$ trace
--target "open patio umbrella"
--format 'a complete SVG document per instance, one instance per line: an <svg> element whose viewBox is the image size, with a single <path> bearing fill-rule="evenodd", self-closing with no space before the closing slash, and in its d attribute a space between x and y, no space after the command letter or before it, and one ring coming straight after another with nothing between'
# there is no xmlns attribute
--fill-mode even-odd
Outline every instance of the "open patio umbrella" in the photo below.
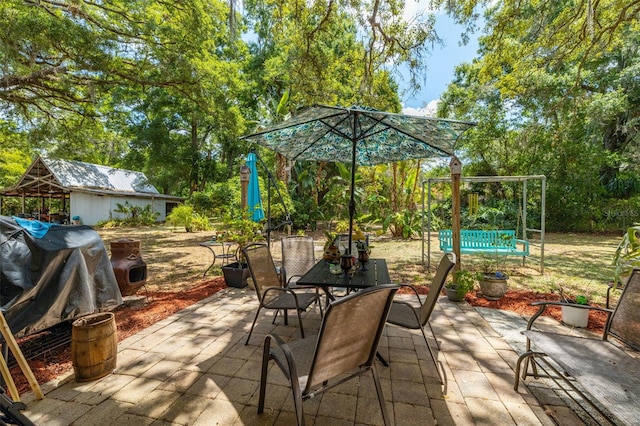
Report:
<svg viewBox="0 0 640 426"><path fill-rule="evenodd" d="M349 210L349 250L351 244L355 208L354 191L356 166L361 165L369 166L411 159L453 156L455 143L460 135L474 125L474 123L451 120L412 116L392 113L356 106L347 108L316 105L303 110L291 119L242 138L249 140L278 152L291 160L306 160L351 163L351 186Z"/></svg>
<svg viewBox="0 0 640 426"><path fill-rule="evenodd" d="M256 162L257 164L257 159L255 153L251 152L246 156L246 163L250 170L250 174L247 192L247 206L252 220L256 222L260 221L265 217L262 205L257 169Z"/></svg>

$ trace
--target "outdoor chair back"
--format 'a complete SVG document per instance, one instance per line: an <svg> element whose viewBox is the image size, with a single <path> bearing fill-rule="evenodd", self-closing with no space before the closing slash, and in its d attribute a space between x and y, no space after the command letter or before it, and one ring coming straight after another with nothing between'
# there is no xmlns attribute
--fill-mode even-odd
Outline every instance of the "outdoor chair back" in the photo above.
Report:
<svg viewBox="0 0 640 426"><path fill-rule="evenodd" d="M349 234L338 234L335 239L334 244L340 249L340 254L344 254L346 249L349 245ZM357 241L352 239L350 254L357 256L358 252ZM369 244L369 237L370 236L366 235L366 240L365 240L367 247Z"/></svg>
<svg viewBox="0 0 640 426"><path fill-rule="evenodd" d="M435 274L431 282L430 288L426 299L422 305L420 311L420 325L424 327L428 322L444 287L448 275L455 265L455 256L452 252L450 255L444 254L439 263Z"/></svg>
<svg viewBox="0 0 640 426"><path fill-rule="evenodd" d="M258 410L259 415L264 409L269 360L273 359L289 380L292 388L298 424L304 424L304 415L302 402L355 377L371 371L385 424L390 424L381 385L374 361L387 316L395 293L400 286L389 284L374 287L351 294L330 304L326 312L318 335L285 343L278 335L269 335L265 338ZM272 348L272 341L276 344Z"/></svg>
<svg viewBox="0 0 640 426"><path fill-rule="evenodd" d="M301 314L313 303L319 301L319 295L315 293L303 293L299 294L294 291L283 287L267 243L254 243L241 248L247 262L259 302L258 308L245 344L248 344L259 314L262 308L276 310L276 317L279 310L284 311L284 323L288 326L288 310L296 310L300 327L301 335L304 339L304 331L301 318Z"/></svg>
<svg viewBox="0 0 640 426"><path fill-rule="evenodd" d="M413 304L408 302L395 300L392 305L387 321L388 323L408 329L420 329L421 331L441 382L445 383L437 363L435 355L430 346L425 332L424 327L428 325L439 348L437 339L429 322L431 316L446 281L448 275L455 265L455 255L452 253L445 253L441 259L430 286L426 299L423 303L416 288L412 285L404 284L402 286L409 288L416 297L417 304Z"/></svg>
<svg viewBox="0 0 640 426"><path fill-rule="evenodd" d="M290 285L312 268L316 264L315 253L314 240L312 236L286 236L281 239L282 259L282 275L286 285Z"/></svg>
<svg viewBox="0 0 640 426"><path fill-rule="evenodd" d="M640 270L634 270L624 288L621 296L611 316L608 326L605 326L603 339L607 339L607 335L611 335L625 344L636 350L640 350L640 314L640 310L637 309L640 302Z"/></svg>
<svg viewBox="0 0 640 426"><path fill-rule="evenodd" d="M282 287L281 281L270 251L268 245L261 243L254 243L241 248L247 262L253 281L255 290L259 299L263 298L266 289L270 287ZM275 295L270 296L275 298Z"/></svg>

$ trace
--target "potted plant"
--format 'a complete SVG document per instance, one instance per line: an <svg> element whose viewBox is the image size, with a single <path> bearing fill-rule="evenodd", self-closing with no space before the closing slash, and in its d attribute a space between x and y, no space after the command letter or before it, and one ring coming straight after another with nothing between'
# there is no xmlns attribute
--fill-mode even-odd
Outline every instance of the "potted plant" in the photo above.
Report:
<svg viewBox="0 0 640 426"><path fill-rule="evenodd" d="M508 286L508 276L504 271L504 266L505 256L498 252L497 247L504 244L497 242L495 243L496 249L492 255L482 254L483 262L483 272L479 278L479 285L483 297L489 300L498 300L503 297L507 290ZM504 240L508 240L514 237L507 234L500 234L497 238Z"/></svg>
<svg viewBox="0 0 640 426"><path fill-rule="evenodd" d="M476 282L478 278L476 274L468 270L462 269L454 272L453 280L445 284L445 289L448 299L454 302L459 302L463 301L466 294L474 290Z"/></svg>
<svg viewBox="0 0 640 426"><path fill-rule="evenodd" d="M249 219L249 213L244 211L241 218L224 217L223 224L226 231L223 240L238 243L237 254L238 261L222 266L222 271L227 285L233 287L242 288L248 285L247 279L250 275L247 263L244 261L241 248L250 242L261 241L265 238L261 235L262 224Z"/></svg>
<svg viewBox="0 0 640 426"><path fill-rule="evenodd" d="M323 257L326 261L330 263L335 264L339 263L341 254L338 247L335 242L337 235L335 232L327 231L325 229L324 233L326 241L324 246Z"/></svg>
<svg viewBox="0 0 640 426"><path fill-rule="evenodd" d="M589 306L589 298L586 288L584 292L574 297L568 295L562 286L558 284L558 286L561 302L567 304L561 306L562 322L567 325L580 328L586 328L588 324L589 313L589 309L585 308L585 306Z"/></svg>
<svg viewBox="0 0 640 426"><path fill-rule="evenodd" d="M634 267L640 267L640 224L635 224L628 228L626 233L623 236L615 252L613 260L613 266L615 266L614 286L620 284L625 285Z"/></svg>

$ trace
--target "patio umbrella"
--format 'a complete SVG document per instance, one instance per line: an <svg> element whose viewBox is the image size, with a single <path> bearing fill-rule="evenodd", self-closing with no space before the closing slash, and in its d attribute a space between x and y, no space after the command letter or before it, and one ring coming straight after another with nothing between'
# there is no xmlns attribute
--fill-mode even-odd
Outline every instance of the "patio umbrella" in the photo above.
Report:
<svg viewBox="0 0 640 426"><path fill-rule="evenodd" d="M347 108L316 105L303 110L294 117L281 123L242 138L249 140L278 152L291 160L305 160L351 163L351 186L349 210L349 251L352 243L353 218L355 213L354 191L356 166L361 165L369 166L411 159L453 156L455 143L460 135L475 124L469 122L403 115L356 106Z"/></svg>
<svg viewBox="0 0 640 426"><path fill-rule="evenodd" d="M247 192L247 206L252 220L256 222L261 221L265 217L262 205L257 169L256 165L257 161L255 153L251 152L246 156L246 163L250 170L250 174Z"/></svg>

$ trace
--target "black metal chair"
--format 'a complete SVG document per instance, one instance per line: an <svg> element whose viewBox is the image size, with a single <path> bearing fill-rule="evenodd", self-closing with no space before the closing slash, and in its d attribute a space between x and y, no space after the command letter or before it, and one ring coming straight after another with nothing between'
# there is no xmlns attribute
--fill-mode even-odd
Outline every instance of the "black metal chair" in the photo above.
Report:
<svg viewBox="0 0 640 426"><path fill-rule="evenodd" d="M264 411L269 360L274 360L289 381L292 389L298 425L304 425L303 401L311 398L344 382L371 371L373 376L375 386L385 425L390 424L379 376L376 369L375 360L377 349L394 295L400 286L389 284L365 289L342 298L330 304L326 312L318 335L285 343L279 336L272 334L265 336L258 408L258 415Z"/></svg>

